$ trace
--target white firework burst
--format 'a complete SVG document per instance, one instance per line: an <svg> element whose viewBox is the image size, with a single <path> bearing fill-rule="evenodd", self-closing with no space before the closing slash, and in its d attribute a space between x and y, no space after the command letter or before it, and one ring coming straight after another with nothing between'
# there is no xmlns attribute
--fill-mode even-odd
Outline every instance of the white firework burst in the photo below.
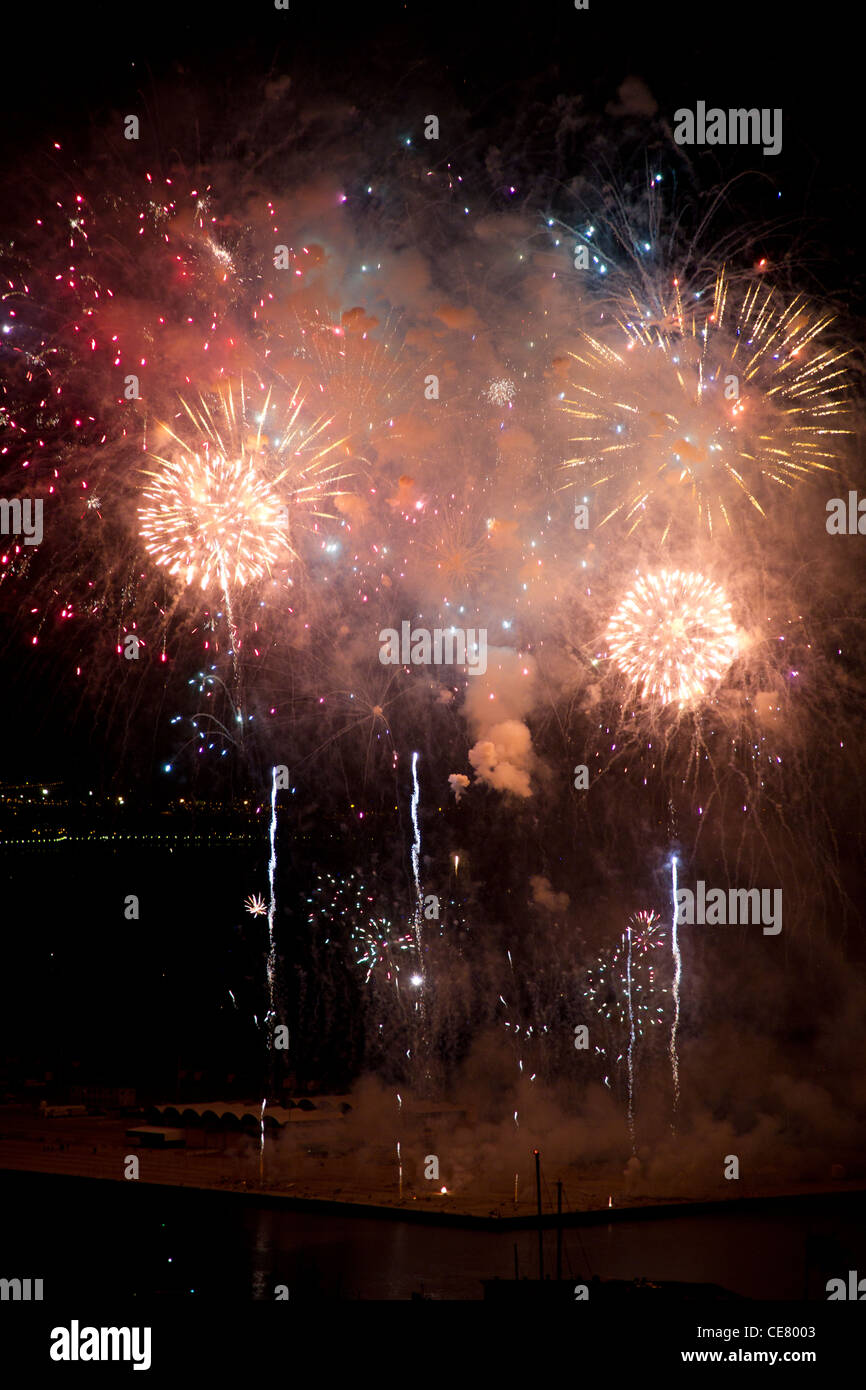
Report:
<svg viewBox="0 0 866 1390"><path fill-rule="evenodd" d="M510 378L499 378L491 380L485 393L486 398L489 403L500 407L512 403L516 390L515 383Z"/></svg>
<svg viewBox="0 0 866 1390"><path fill-rule="evenodd" d="M639 576L609 621L606 636L608 653L624 676L634 683L641 699L685 706L702 698L724 675L738 655L740 644L729 601L721 588L696 572L662 570L653 574Z"/></svg>

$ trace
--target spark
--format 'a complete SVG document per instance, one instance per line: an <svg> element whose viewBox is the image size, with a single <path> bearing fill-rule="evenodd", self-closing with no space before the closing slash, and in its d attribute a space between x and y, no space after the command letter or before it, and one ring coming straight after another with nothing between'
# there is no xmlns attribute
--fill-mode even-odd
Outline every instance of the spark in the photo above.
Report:
<svg viewBox="0 0 866 1390"><path fill-rule="evenodd" d="M360 925L354 928L352 934L355 944L357 963L368 967L364 983L367 984L377 966L384 965L389 973L394 972L395 982L400 967L394 959L396 954L408 951L415 945L411 934L400 936L389 935L390 929L388 922L370 922L372 930ZM417 978L412 976L411 983L416 984Z"/></svg>
<svg viewBox="0 0 866 1390"><path fill-rule="evenodd" d="M260 1155L260 1183L263 1183L263 1172L265 1145L265 1113L267 1102L266 1096L262 1101L261 1114L261 1132Z"/></svg>

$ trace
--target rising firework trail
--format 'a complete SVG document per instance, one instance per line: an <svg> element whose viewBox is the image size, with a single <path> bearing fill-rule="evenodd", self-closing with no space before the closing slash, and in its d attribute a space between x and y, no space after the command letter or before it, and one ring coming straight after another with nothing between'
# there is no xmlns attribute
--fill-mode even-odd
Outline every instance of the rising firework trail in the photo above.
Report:
<svg viewBox="0 0 866 1390"><path fill-rule="evenodd" d="M274 930L275 916L276 831L277 766L272 769L271 814L269 831L270 853L268 868L269 894L268 913L269 951L267 963L267 974L269 1001L267 1021L271 1035L276 1015L275 1000L276 946Z"/></svg>
<svg viewBox="0 0 866 1390"><path fill-rule="evenodd" d="M420 860L421 838L418 814L420 795L418 776L419 753L414 751L412 757L413 790L411 804L411 812L413 829L412 864L415 895L415 904L413 914L413 923L418 962L418 973L412 982L418 984L418 1011L420 1051L422 1055L425 1087L430 1081L428 1043L426 1027L426 1006L422 932L423 910L423 899L420 878Z"/></svg>
<svg viewBox="0 0 866 1390"><path fill-rule="evenodd" d="M262 1099L260 1133L261 1131L260 1147L260 1184L263 1183L264 1175L265 1132L265 1113L267 1102L267 1096Z"/></svg>
<svg viewBox="0 0 866 1390"><path fill-rule="evenodd" d="M635 1036L632 991L632 930L630 922L627 929L627 988L629 1031L628 1062L628 1123L633 1152L635 1151L634 1114L634 1048Z"/></svg>
<svg viewBox="0 0 866 1390"><path fill-rule="evenodd" d="M268 868L269 898L267 914L269 939L269 949L267 961L268 1009L265 1021L269 1056L269 1061L272 1061L274 1026L276 1018L276 945L274 929L275 919L276 827L277 766L272 767L271 814L269 831L270 853ZM261 1124L260 1178L263 1173L265 1138L265 1125L264 1121L267 1102L267 1095L262 1101Z"/></svg>
<svg viewBox="0 0 866 1390"><path fill-rule="evenodd" d="M420 832L418 820L418 810L420 794L417 771L419 754L416 750L412 756L413 790L411 804L411 812L413 828L413 844L411 853L415 893L414 923L420 969L423 976L422 939L421 941L422 901L420 878Z"/></svg>
<svg viewBox="0 0 866 1390"><path fill-rule="evenodd" d="M676 1117L679 1100L679 1065L677 1049L677 1038L680 1010L680 988L682 965L677 932L677 857L672 855L671 864L672 904L672 933L671 938L674 967L673 984L673 995L674 1007L669 1050L671 1061L673 1084L673 1099L674 1117Z"/></svg>

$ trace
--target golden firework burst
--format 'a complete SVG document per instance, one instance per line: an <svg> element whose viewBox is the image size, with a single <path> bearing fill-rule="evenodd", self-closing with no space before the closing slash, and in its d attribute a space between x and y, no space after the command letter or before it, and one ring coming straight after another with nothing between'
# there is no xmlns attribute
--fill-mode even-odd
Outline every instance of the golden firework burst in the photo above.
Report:
<svg viewBox="0 0 866 1390"><path fill-rule="evenodd" d="M764 282L734 293L723 271L715 282L711 304L697 295L691 309L685 308L677 281L671 302L653 315L644 312L634 294L622 308L612 340L601 342L585 334L572 357L572 381L562 397L563 410L580 424L572 441L578 451L564 463L571 480L597 490L604 513L600 525L623 515L631 530L650 519L659 522L665 539L672 524L690 511L710 534L720 525L732 529L741 505L763 516L774 486L790 488L809 475L835 467L841 438L851 432L839 426L849 388L846 353L823 344L832 316L814 313L800 297L787 305Z"/></svg>

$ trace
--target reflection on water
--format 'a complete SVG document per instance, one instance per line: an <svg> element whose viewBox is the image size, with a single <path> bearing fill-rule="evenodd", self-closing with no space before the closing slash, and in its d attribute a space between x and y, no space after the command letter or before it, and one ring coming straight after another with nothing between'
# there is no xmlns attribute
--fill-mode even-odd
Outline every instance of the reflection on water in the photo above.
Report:
<svg viewBox="0 0 866 1390"><path fill-rule="evenodd" d="M43 1277L46 1302L77 1293L109 1298L120 1288L140 1296L274 1299L276 1285L287 1285L291 1301L350 1299L403 1300L418 1292L437 1299L480 1299L483 1278L513 1277L516 1243L520 1274L537 1277L537 1234L532 1232L447 1229L401 1221L282 1210L215 1193L8 1173L0 1177L4 1201L3 1273ZM760 1204L750 1211L626 1221L566 1228L563 1239L563 1273L566 1278L650 1279L714 1283L753 1299L826 1299L826 1280L866 1266L866 1194ZM545 1271L554 1274L556 1239L553 1230L545 1235Z"/></svg>

